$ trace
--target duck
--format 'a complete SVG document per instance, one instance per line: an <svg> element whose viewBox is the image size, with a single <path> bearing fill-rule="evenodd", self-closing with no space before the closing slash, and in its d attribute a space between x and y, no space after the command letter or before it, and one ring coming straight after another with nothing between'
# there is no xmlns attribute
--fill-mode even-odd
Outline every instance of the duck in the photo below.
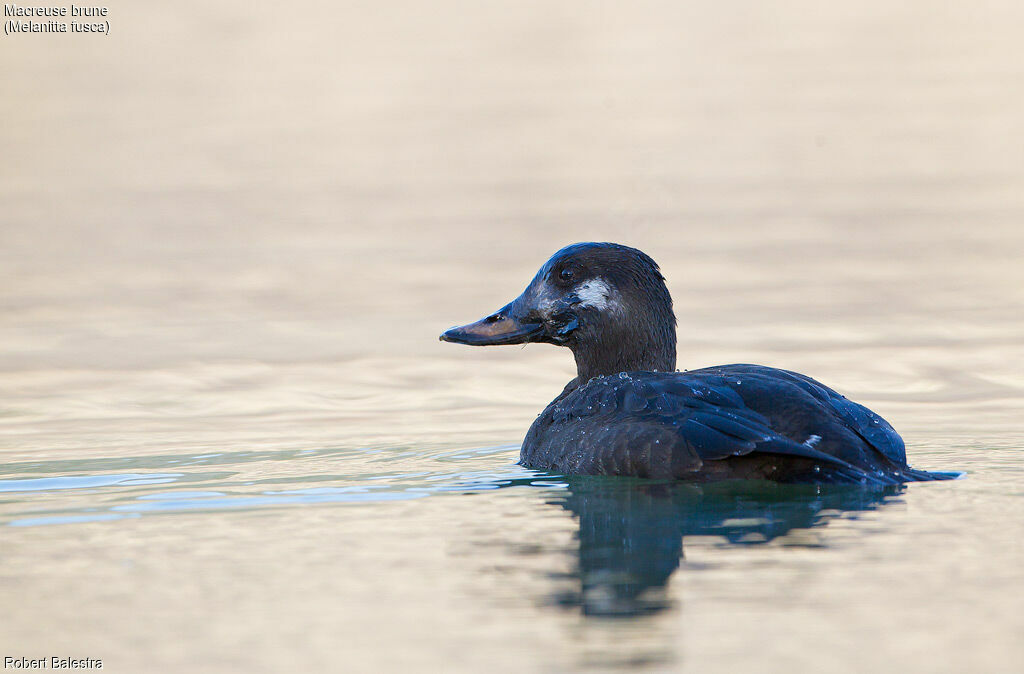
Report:
<svg viewBox="0 0 1024 674"><path fill-rule="evenodd" d="M617 243L583 242L566 246L549 257L519 297L478 321L448 329L439 336L441 341L476 346L546 343L568 348L575 358L577 374L532 423L521 446L519 463L526 468L568 475L602 475L697 482L728 480L768 480L783 483L857 483L873 485L947 479L957 474L928 472L908 466L904 441L884 418L806 375L762 365L732 364L678 372L676 322L672 299L658 264L643 251Z"/></svg>

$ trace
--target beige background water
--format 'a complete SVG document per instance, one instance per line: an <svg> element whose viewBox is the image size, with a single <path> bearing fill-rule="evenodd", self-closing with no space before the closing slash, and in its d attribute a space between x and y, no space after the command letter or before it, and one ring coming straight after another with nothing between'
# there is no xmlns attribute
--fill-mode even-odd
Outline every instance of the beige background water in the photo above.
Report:
<svg viewBox="0 0 1024 674"><path fill-rule="evenodd" d="M715 671L1020 671L1024 665L1022 426L1024 401L1024 12L1018 3L469 3L110 3L111 36L19 35L0 38L0 479L161 473L164 487L127 484L2 494L3 546L0 564L0 655L101 657L109 671L559 670L596 665ZM912 486L897 504L809 531L821 546L732 547L712 538L686 539L686 561L668 586L674 609L635 621L593 621L543 601L572 562L574 519L529 488L394 501L278 504L265 491L366 484L366 479L455 479L464 471L514 471L515 446L533 417L571 375L571 357L550 347L474 350L436 342L440 330L491 311L516 295L551 251L577 240L615 240L642 248L662 264L680 316L680 367L748 360L803 371L876 408L904 434L915 466L971 471L964 482ZM150 514L135 508L169 484L263 501ZM450 467L450 450L503 447L465 456Z"/></svg>

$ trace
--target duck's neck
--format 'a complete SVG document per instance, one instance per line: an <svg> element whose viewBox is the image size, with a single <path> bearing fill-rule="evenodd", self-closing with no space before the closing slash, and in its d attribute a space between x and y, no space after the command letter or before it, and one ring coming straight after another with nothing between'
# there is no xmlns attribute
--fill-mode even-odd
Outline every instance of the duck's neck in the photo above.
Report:
<svg viewBox="0 0 1024 674"><path fill-rule="evenodd" d="M613 334L606 333L594 335L589 339L576 343L572 348L576 362L579 382L583 383L595 377L615 374L620 372L649 371L674 372L676 368L676 339L674 321L662 323L661 329L638 330L634 325Z"/></svg>

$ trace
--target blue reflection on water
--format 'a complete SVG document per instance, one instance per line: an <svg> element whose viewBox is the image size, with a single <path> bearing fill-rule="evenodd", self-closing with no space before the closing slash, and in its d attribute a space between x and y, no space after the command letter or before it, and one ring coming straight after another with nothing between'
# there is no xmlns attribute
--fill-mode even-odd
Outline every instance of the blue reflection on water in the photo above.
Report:
<svg viewBox="0 0 1024 674"><path fill-rule="evenodd" d="M798 529L811 529L847 513L872 510L897 499L907 488L903 485L875 486L847 485L785 485L764 481L732 481L702 485L617 478L568 477L569 489L548 503L571 512L579 523L577 563L572 573L575 587L552 597L552 604L579 608L585 615L608 617L630 616L661 611L669 606L664 589L684 557L683 541L686 536L717 536L734 545L761 545Z"/></svg>
<svg viewBox="0 0 1024 674"><path fill-rule="evenodd" d="M669 607L665 588L682 561L685 536L715 536L733 545L754 545L777 539L795 529L811 529L845 514L874 509L899 496L905 486L783 485L765 482L730 482L702 485L607 477L568 477L528 470L513 464L516 447L496 447L413 453L419 465L411 466L402 458L410 451L344 450L216 453L193 456L141 457L137 459L39 463L7 466L21 472L135 468L134 472L36 477L0 481L0 491L9 493L5 511L8 526L20 527L103 522L168 513L234 511L319 504L367 504L486 492L519 487L533 490L547 503L570 514L579 524L571 586L548 597L548 603L602 618L654 613ZM347 459L354 453L379 455L373 465L389 464L396 469L358 473ZM160 467L194 465L201 461L203 470L158 473ZM295 470L299 461L317 454L320 461L305 472ZM177 486L155 491L144 486L171 483ZM211 472L214 465L231 470ZM457 470L464 465L481 470Z"/></svg>
<svg viewBox="0 0 1024 674"><path fill-rule="evenodd" d="M565 577L571 583L546 598L547 603L598 618L633 616L659 612L670 606L665 587L684 559L683 542L686 536L715 536L729 545L757 545L782 537L794 530L819 527L836 518L880 507L900 496L906 486L798 485L737 481L702 485L611 477L569 477L528 470L513 464L517 447L502 447L414 452L405 448L391 452L375 449L242 452L20 464L5 467L14 474L65 473L51 476L0 480L0 492L8 493L2 513L10 527L106 522L168 513L234 511L319 504L367 504L489 492L510 488L528 488L549 505L570 514L578 524L573 570ZM373 454L372 464L386 469L358 472L348 458ZM297 471L298 461L315 456L319 462ZM91 469L133 472L67 475ZM159 471L171 466L193 466L186 472ZM173 483L172 487L155 491L145 486ZM414 454L418 465L410 465L404 457ZM826 545L804 540L797 545ZM480 470L458 470L467 465Z"/></svg>
<svg viewBox="0 0 1024 674"><path fill-rule="evenodd" d="M358 502L377 502L415 499L428 495L409 491L387 492L380 488L354 487L340 487L338 488L315 488L285 491L267 491L255 496L226 496L221 494L183 497L178 494L155 494L146 496L152 501L114 506L111 510L119 512L142 512L198 510L215 510L235 508L253 508L294 504Z"/></svg>
<svg viewBox="0 0 1024 674"><path fill-rule="evenodd" d="M12 527L106 521L145 514L249 509L325 503L373 503L419 499L434 494L483 492L518 485L552 486L549 479L507 462L518 448L505 446L468 449L424 451L371 449L344 449L223 452L189 455L108 458L11 464L3 468L16 474L134 468L138 471L66 475L0 480L0 491L12 494L0 516ZM373 463L392 464L400 470L367 473L353 471L347 458L369 454L380 455ZM452 463L479 462L483 457L491 460L490 470L451 470ZM432 463L441 470L407 470L401 457L411 454L426 465ZM321 461L308 473L296 472L299 460L316 457ZM180 487L158 491L138 489L143 486L176 483ZM172 466L190 466L187 472L142 472ZM88 494L84 509L81 498L58 497L70 493ZM216 467L233 468L229 471L194 470L200 462L204 469ZM273 476L279 467L287 467L283 476ZM503 462L497 470L494 465L495 458ZM334 475L329 471L340 468L344 472ZM302 487L312 481L318 486ZM287 488L270 489L270 484ZM270 474L253 480L254 475Z"/></svg>
<svg viewBox="0 0 1024 674"><path fill-rule="evenodd" d="M7 480L0 480L0 492L24 492L90 488L119 485L125 486L155 484L174 482L182 473L152 473L148 474L125 474L65 476L29 479Z"/></svg>

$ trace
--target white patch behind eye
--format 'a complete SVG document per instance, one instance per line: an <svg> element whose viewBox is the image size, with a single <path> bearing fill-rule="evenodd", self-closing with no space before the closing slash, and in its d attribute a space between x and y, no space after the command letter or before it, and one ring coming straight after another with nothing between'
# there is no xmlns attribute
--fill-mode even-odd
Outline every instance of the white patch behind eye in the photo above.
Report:
<svg viewBox="0 0 1024 674"><path fill-rule="evenodd" d="M593 307L600 310L604 310L617 307L617 303L611 298L612 292L608 284L602 278L596 278L588 281L577 287L574 292L579 298L579 306L584 307Z"/></svg>

